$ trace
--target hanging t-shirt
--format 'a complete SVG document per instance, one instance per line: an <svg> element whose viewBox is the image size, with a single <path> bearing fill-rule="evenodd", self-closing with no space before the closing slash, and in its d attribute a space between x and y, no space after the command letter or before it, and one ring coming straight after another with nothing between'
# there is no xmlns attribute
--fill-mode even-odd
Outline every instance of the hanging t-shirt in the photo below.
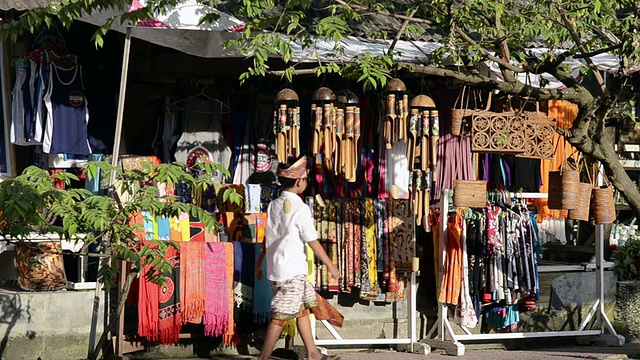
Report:
<svg viewBox="0 0 640 360"><path fill-rule="evenodd" d="M44 135L43 150L46 153L80 155L87 155L91 153L88 138L87 126L89 118L80 65L76 65L68 69L62 68L52 62L49 86L45 95L44 100L47 111L46 131Z"/></svg>
<svg viewBox="0 0 640 360"><path fill-rule="evenodd" d="M16 80L12 93L13 97L12 106L12 118L10 138L11 143L17 145L37 145L41 144L43 134L42 111L42 93L44 86L41 73L41 69L45 67L31 60L29 61L23 61L16 64Z"/></svg>
<svg viewBox="0 0 640 360"><path fill-rule="evenodd" d="M227 144L222 132L220 115L221 115L220 103L213 100L206 100L193 97L187 100L187 106L183 121L183 132L177 143L175 157L176 161L182 162L188 165L198 160L201 155L205 155L211 161L222 166L229 170L232 152ZM222 173L216 175L222 180Z"/></svg>

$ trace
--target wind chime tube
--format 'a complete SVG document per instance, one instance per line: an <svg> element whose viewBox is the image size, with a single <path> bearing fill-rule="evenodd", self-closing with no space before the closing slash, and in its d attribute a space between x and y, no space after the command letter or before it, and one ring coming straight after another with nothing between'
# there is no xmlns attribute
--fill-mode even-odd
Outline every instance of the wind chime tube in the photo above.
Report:
<svg viewBox="0 0 640 360"><path fill-rule="evenodd" d="M430 117L431 127L431 165L434 169L432 171L435 175L437 167L437 146L439 139L439 112L436 110L432 110L430 113L431 119Z"/></svg>
<svg viewBox="0 0 640 360"><path fill-rule="evenodd" d="M323 108L324 132L324 139L323 144L325 162L331 159L332 152L331 145L331 115L332 111L331 104L324 104Z"/></svg>
<svg viewBox="0 0 640 360"><path fill-rule="evenodd" d="M401 124L402 131L404 135L405 143L408 138L408 130L409 108L409 102L408 95L405 94L403 97L402 110L402 126Z"/></svg>
<svg viewBox="0 0 640 360"><path fill-rule="evenodd" d="M409 123L409 133L407 151L407 157L409 164L409 170L414 172L415 168L415 164L416 150L418 146L417 140L418 138L418 133L419 109L411 109L411 113Z"/></svg>
<svg viewBox="0 0 640 360"><path fill-rule="evenodd" d="M357 179L357 171L359 159L359 140L361 133L361 128L360 107L354 107L353 118L354 116L354 140L352 145L353 151L352 150L353 155L351 163L352 168L351 169L351 175L348 182L355 182Z"/></svg>
<svg viewBox="0 0 640 360"><path fill-rule="evenodd" d="M429 171L429 133L430 129L429 118L429 111L424 109L421 116L422 122L421 153L420 156L421 170L427 172Z"/></svg>
<svg viewBox="0 0 640 360"><path fill-rule="evenodd" d="M285 133L287 147L287 158L290 154L294 154L295 151L294 146L294 139L295 137L293 128L294 110L293 108L289 107L287 109L287 124L291 124L291 126L287 126L287 130Z"/></svg>
<svg viewBox="0 0 640 360"><path fill-rule="evenodd" d="M296 107L295 109L294 107L294 117L293 128L294 140L295 156L298 157L300 156L300 141L299 137L300 125L300 107Z"/></svg>
<svg viewBox="0 0 640 360"><path fill-rule="evenodd" d="M354 118L353 107L347 107L345 118L345 136L346 140L345 147L345 177L347 180L351 178L352 164L352 156L354 137Z"/></svg>
<svg viewBox="0 0 640 360"><path fill-rule="evenodd" d="M389 94L387 97L387 117L385 123L384 135L387 149L391 149L393 146L393 125L396 119L395 108L395 94Z"/></svg>
<svg viewBox="0 0 640 360"><path fill-rule="evenodd" d="M312 109L314 112L315 120L314 124L313 149L314 156L320 152L320 145L322 133L323 115L323 109L321 105L312 104Z"/></svg>
<svg viewBox="0 0 640 360"><path fill-rule="evenodd" d="M277 140L277 155L280 162L286 162L287 158L287 146L286 142L287 122L287 107L285 104L281 104L279 108L279 124Z"/></svg>
<svg viewBox="0 0 640 360"><path fill-rule="evenodd" d="M339 108L336 111L336 131L337 147L334 158L335 158L335 174L338 175L344 173L345 167L345 150L346 140L344 137L344 129L345 125L344 110Z"/></svg>
<svg viewBox="0 0 640 360"><path fill-rule="evenodd" d="M422 224L423 216L422 217L423 211L423 206L422 183L422 176L420 171L418 171L413 174L414 178L414 214L416 217L416 223L419 227Z"/></svg>
<svg viewBox="0 0 640 360"><path fill-rule="evenodd" d="M404 113L403 112L404 104L404 100L401 98L399 98L397 104L397 113L398 115L397 120L395 123L395 129L396 129L395 133L394 142L399 141L405 141L403 129L402 123L403 124Z"/></svg>

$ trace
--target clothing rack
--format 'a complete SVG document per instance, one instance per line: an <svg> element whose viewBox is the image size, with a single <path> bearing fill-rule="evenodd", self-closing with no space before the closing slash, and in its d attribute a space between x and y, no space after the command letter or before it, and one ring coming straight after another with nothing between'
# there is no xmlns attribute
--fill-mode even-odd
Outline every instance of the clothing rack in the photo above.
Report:
<svg viewBox="0 0 640 360"><path fill-rule="evenodd" d="M596 245L595 243L596 261L595 273L596 281L596 294L597 298L577 330L565 331L531 332L498 333L486 334L473 334L467 327L459 326L464 334L456 334L448 317L448 305L444 303L438 303L438 317L436 322L427 334L426 339L420 340L434 348L444 349L448 355L462 356L465 352L465 347L461 342L468 341L490 341L495 340L541 338L550 337L565 337L586 336L588 340L599 340L610 346L623 346L626 338L617 334L605 312L604 305L605 298L603 285L604 279L603 255L604 243L604 225L598 224L595 231ZM453 190L444 189L442 193L440 213L442 217L440 232L441 240L447 235L447 223L446 219ZM438 248L440 255L439 272L442 277L445 263L446 246L442 240ZM512 197L516 195L523 198L548 198L548 193L511 193ZM604 333L608 328L609 334ZM598 326L594 326L597 321Z"/></svg>
<svg viewBox="0 0 640 360"><path fill-rule="evenodd" d="M407 332L408 336L404 338L386 338L364 339L344 339L332 325L325 320L320 321L333 337L333 339L317 339L316 332L316 320L312 315L312 333L317 346L342 346L361 347L364 345L398 345L398 349L413 353L426 355L430 352L430 348L423 343L418 342L416 326L417 322L416 320L417 314L416 306L417 286L417 271L410 271L408 278L408 283L406 295L407 307Z"/></svg>
<svg viewBox="0 0 640 360"><path fill-rule="evenodd" d="M311 315L311 321L312 335L317 346L344 346L357 348L368 345L396 345L398 350L405 351L417 354L426 355L430 354L430 347L423 343L418 341L417 330L417 311L416 307L417 291L418 286L417 277L419 270L419 260L417 257L413 259L412 269L409 273L407 288L405 293L405 297L407 302L407 337L403 338L386 338L364 339L344 339L336 329L327 320L320 320L321 323L331 335L334 339L317 339L317 321L313 315ZM415 235L415 221L414 223L414 237Z"/></svg>

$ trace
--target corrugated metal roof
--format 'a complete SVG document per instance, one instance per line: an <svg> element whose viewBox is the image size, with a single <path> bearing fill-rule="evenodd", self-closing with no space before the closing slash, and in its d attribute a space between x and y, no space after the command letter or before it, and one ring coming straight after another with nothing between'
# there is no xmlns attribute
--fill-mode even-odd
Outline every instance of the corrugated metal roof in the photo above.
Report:
<svg viewBox="0 0 640 360"><path fill-rule="evenodd" d="M55 0L0 0L0 10L12 10L12 9L21 11L26 10L49 6L48 5Z"/></svg>

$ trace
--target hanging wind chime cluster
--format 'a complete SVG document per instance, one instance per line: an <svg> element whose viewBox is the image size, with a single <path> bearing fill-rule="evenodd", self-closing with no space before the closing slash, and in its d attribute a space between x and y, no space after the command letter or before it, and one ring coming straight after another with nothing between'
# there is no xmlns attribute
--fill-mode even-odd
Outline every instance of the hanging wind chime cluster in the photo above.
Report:
<svg viewBox="0 0 640 360"><path fill-rule="evenodd" d="M276 136L276 154L279 162L286 162L289 156L300 156L300 150L299 132L300 128L300 115L299 98L295 91L285 88L276 94L276 108L274 111L274 132Z"/></svg>
<svg viewBox="0 0 640 360"><path fill-rule="evenodd" d="M311 114L314 128L312 144L312 151L313 155L322 154L325 162L333 165L335 175L342 176L350 182L356 182L358 151L358 143L361 132L360 127L360 112L358 97L349 90L342 91L336 96L332 90L326 87L321 87L312 94Z"/></svg>
<svg viewBox="0 0 640 360"><path fill-rule="evenodd" d="M430 201L430 183L437 164L437 145L439 137L439 115L433 99L426 95L418 95L409 102L405 84L400 79L394 78L387 83L386 114L383 133L387 149L393 149L395 142L401 142L407 145L407 157L411 181L410 185L417 225L422 225L429 215Z"/></svg>
<svg viewBox="0 0 640 360"><path fill-rule="evenodd" d="M436 151L439 122L438 115L438 111L434 110L435 106L433 99L425 95L419 95L412 99L410 104L411 112L409 123L409 143L407 148L409 164L409 169L412 173L413 194L415 206L414 210L416 217L416 222L419 226L426 220L429 215L430 207L430 193L431 165L435 168L436 160Z"/></svg>

